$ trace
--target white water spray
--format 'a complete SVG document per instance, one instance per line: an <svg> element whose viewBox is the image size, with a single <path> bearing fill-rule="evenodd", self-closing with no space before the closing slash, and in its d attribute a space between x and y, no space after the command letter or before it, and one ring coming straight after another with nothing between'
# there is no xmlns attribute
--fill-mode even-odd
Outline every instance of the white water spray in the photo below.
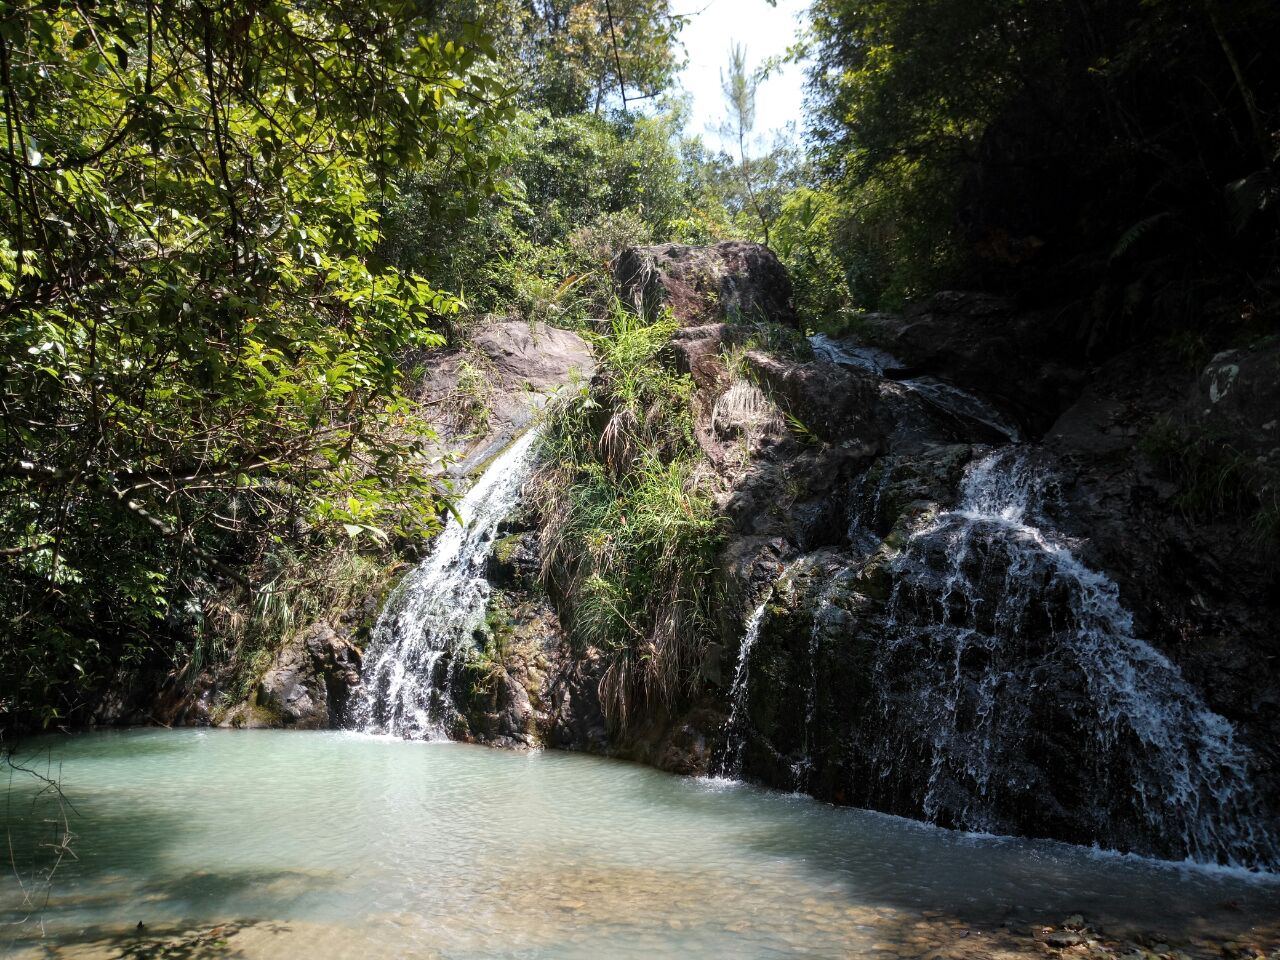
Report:
<svg viewBox="0 0 1280 960"><path fill-rule="evenodd" d="M740 648L734 679L730 692L730 714L725 725L726 739L724 753L716 767L716 775L733 779L741 778L744 751L747 737L750 678L750 662L752 651L759 637L769 601L773 595L772 588L763 601L756 607L748 618Z"/></svg>
<svg viewBox="0 0 1280 960"><path fill-rule="evenodd" d="M539 431L529 430L515 441L484 470L457 507L463 522L452 516L420 565L403 579L388 602L374 628L363 671L363 695L354 705L353 722L360 729L416 739L446 739L454 713L451 688L460 655L466 652L483 620L490 590L484 575L498 526L515 507L532 465Z"/></svg>
<svg viewBox="0 0 1280 960"><path fill-rule="evenodd" d="M893 566L896 584L889 606L886 656L881 658L883 691L891 687L896 663L933 663L931 682L917 685L913 727L927 736L932 759L923 812L978 830L1002 828L991 801L1013 785L1000 751L1028 734L1046 692L1041 683L1068 683L1079 735L1088 738L1096 833L1111 845L1123 845L1126 830L1170 838L1172 850L1198 861L1254 866L1276 857L1276 838L1265 828L1251 785L1252 755L1236 741L1231 723L1210 709L1167 657L1135 635L1134 623L1112 579L1082 564L1068 539L1048 526L1041 512L1051 479L1018 450L1003 450L969 465L957 509L941 513L914 533Z"/></svg>

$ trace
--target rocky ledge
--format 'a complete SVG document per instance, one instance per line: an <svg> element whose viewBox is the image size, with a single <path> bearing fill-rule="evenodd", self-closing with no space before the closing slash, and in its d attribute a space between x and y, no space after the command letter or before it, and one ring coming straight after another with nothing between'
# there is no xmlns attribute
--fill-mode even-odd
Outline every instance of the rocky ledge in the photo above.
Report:
<svg viewBox="0 0 1280 960"><path fill-rule="evenodd" d="M508 663L469 736L614 753L680 772L717 772L954 827L1047 837L1157 855L1274 866L1280 847L1280 683L1275 672L1280 573L1271 521L1277 487L1280 345L1242 343L1198 366L1148 343L1102 351L1074 338L1078 318L981 294L943 293L900 316L868 315L845 340L798 338L784 274L767 250L724 245L700 250L669 246L626 251L615 263L616 286L642 310L671 309L684 325L673 335L670 364L694 378L695 433L727 535L720 566L722 596L719 643L705 665L703 693L680 711L649 711L622 737L606 730L595 692L603 662L598 651L577 652L549 626ZM505 609L535 611L530 624L551 624L531 576ZM536 568L538 517L529 517L520 547ZM1229 487L1198 504L1196 484Z"/></svg>

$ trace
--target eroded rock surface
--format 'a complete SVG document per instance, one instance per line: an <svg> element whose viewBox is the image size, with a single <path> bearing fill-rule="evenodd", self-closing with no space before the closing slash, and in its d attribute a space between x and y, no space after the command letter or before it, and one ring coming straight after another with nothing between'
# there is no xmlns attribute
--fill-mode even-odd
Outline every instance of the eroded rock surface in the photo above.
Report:
<svg viewBox="0 0 1280 960"><path fill-rule="evenodd" d="M761 321L797 327L790 277L775 254L764 245L743 241L729 241L705 248L675 244L630 248L622 252L612 265L615 284L623 300L649 316L666 306L683 325L695 326L722 321L739 323Z"/></svg>
<svg viewBox="0 0 1280 960"><path fill-rule="evenodd" d="M349 620L337 630L327 622L319 621L288 640L276 654L270 666L259 681L250 699L233 707L219 718L219 726L245 728L281 727L303 730L327 729L337 725L343 715L349 694L359 685L361 656L358 646L353 641L355 632Z"/></svg>

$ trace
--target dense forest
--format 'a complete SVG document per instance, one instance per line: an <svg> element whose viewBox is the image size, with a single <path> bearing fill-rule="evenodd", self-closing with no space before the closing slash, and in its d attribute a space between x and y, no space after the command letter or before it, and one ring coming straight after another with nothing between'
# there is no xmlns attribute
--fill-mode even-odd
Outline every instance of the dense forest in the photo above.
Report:
<svg viewBox="0 0 1280 960"><path fill-rule="evenodd" d="M580 628L658 670L636 645L697 632L708 598L671 617L652 585L689 593L719 541L693 469L685 384L637 364L671 333L616 317L607 262L626 246L656 242L766 241L791 271L802 327L836 333L857 330L869 311L900 309L939 289L962 286L1070 309L1075 330L1062 353L1098 356L1143 339L1200 362L1228 345L1274 335L1278 300L1280 77L1273 64L1280 14L1269 0L814 2L809 29L791 55L808 69L807 124L799 138L766 144L753 134L755 89L767 79L740 50L725 53L726 151L708 148L673 89L687 14L666 0L481 0L473 2L39 3L6 0L0 20L3 192L0 208L0 569L0 708L6 728L83 722L104 688L142 670L187 677L229 661L251 673L255 657L289 631L379 585L399 552L440 526L452 487L433 456L422 404L473 402L478 383L450 397L413 397L410 384L422 360L498 315L587 331L611 373L610 403L634 411L622 470L568 418L554 433L560 473L547 496L566 519L562 572L584 596ZM1248 514L1262 544L1275 542L1280 514L1270 470L1237 463L1212 438L1169 434L1162 452L1187 484L1187 509ZM607 560L579 548L621 517L636 517ZM681 654L655 684L674 692L695 665Z"/></svg>

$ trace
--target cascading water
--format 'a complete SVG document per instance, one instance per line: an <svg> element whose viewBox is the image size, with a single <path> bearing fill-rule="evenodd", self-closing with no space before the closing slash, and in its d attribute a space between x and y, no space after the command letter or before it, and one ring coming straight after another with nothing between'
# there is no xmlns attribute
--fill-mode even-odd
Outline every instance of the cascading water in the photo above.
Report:
<svg viewBox="0 0 1280 960"><path fill-rule="evenodd" d="M404 578L391 597L375 625L362 676L363 696L355 699L352 719L356 728L414 739L446 739L453 712L450 684L460 666L458 654L467 650L483 620L490 589L483 575L498 526L514 510L532 465L538 432L530 429L516 440L484 471L457 506L461 520L451 517L421 564Z"/></svg>
<svg viewBox="0 0 1280 960"><path fill-rule="evenodd" d="M813 746L815 725L818 709L820 647L827 617L835 609L832 601L837 590L841 585L838 579L833 579L818 596L808 640L808 683L806 691L803 730L804 737L801 756L792 766L792 774L796 790L801 790L808 786L814 770Z"/></svg>
<svg viewBox="0 0 1280 960"><path fill-rule="evenodd" d="M1020 448L994 453L968 466L957 508L938 514L913 533L891 566L894 585L888 604L883 645L876 657L875 688L887 734L872 751L872 766L881 777L915 757L924 765L923 812L930 820L974 830L1006 832L1017 827L1018 806L1036 804L1035 819L1059 815L1040 798L1054 795L1066 831L1112 848L1141 850L1158 837L1160 855L1254 867L1276 864L1280 846L1258 811L1250 783L1251 754L1235 741L1232 724L1209 709L1171 661L1138 637L1113 580L1079 562L1068 539L1049 528L1043 511L1053 483Z"/></svg>
<svg viewBox="0 0 1280 960"><path fill-rule="evenodd" d="M725 725L726 740L723 753L714 767L718 776L736 779L741 776L749 722L747 714L750 689L750 661L752 650L757 642L772 594L771 589L765 600L756 607L748 618L740 647L734 679L730 692L730 713Z"/></svg>
<svg viewBox="0 0 1280 960"><path fill-rule="evenodd" d="M886 351L874 347L852 344L836 340L824 334L818 333L808 338L816 358L825 362L862 369L882 376L887 369L902 366L897 358Z"/></svg>

